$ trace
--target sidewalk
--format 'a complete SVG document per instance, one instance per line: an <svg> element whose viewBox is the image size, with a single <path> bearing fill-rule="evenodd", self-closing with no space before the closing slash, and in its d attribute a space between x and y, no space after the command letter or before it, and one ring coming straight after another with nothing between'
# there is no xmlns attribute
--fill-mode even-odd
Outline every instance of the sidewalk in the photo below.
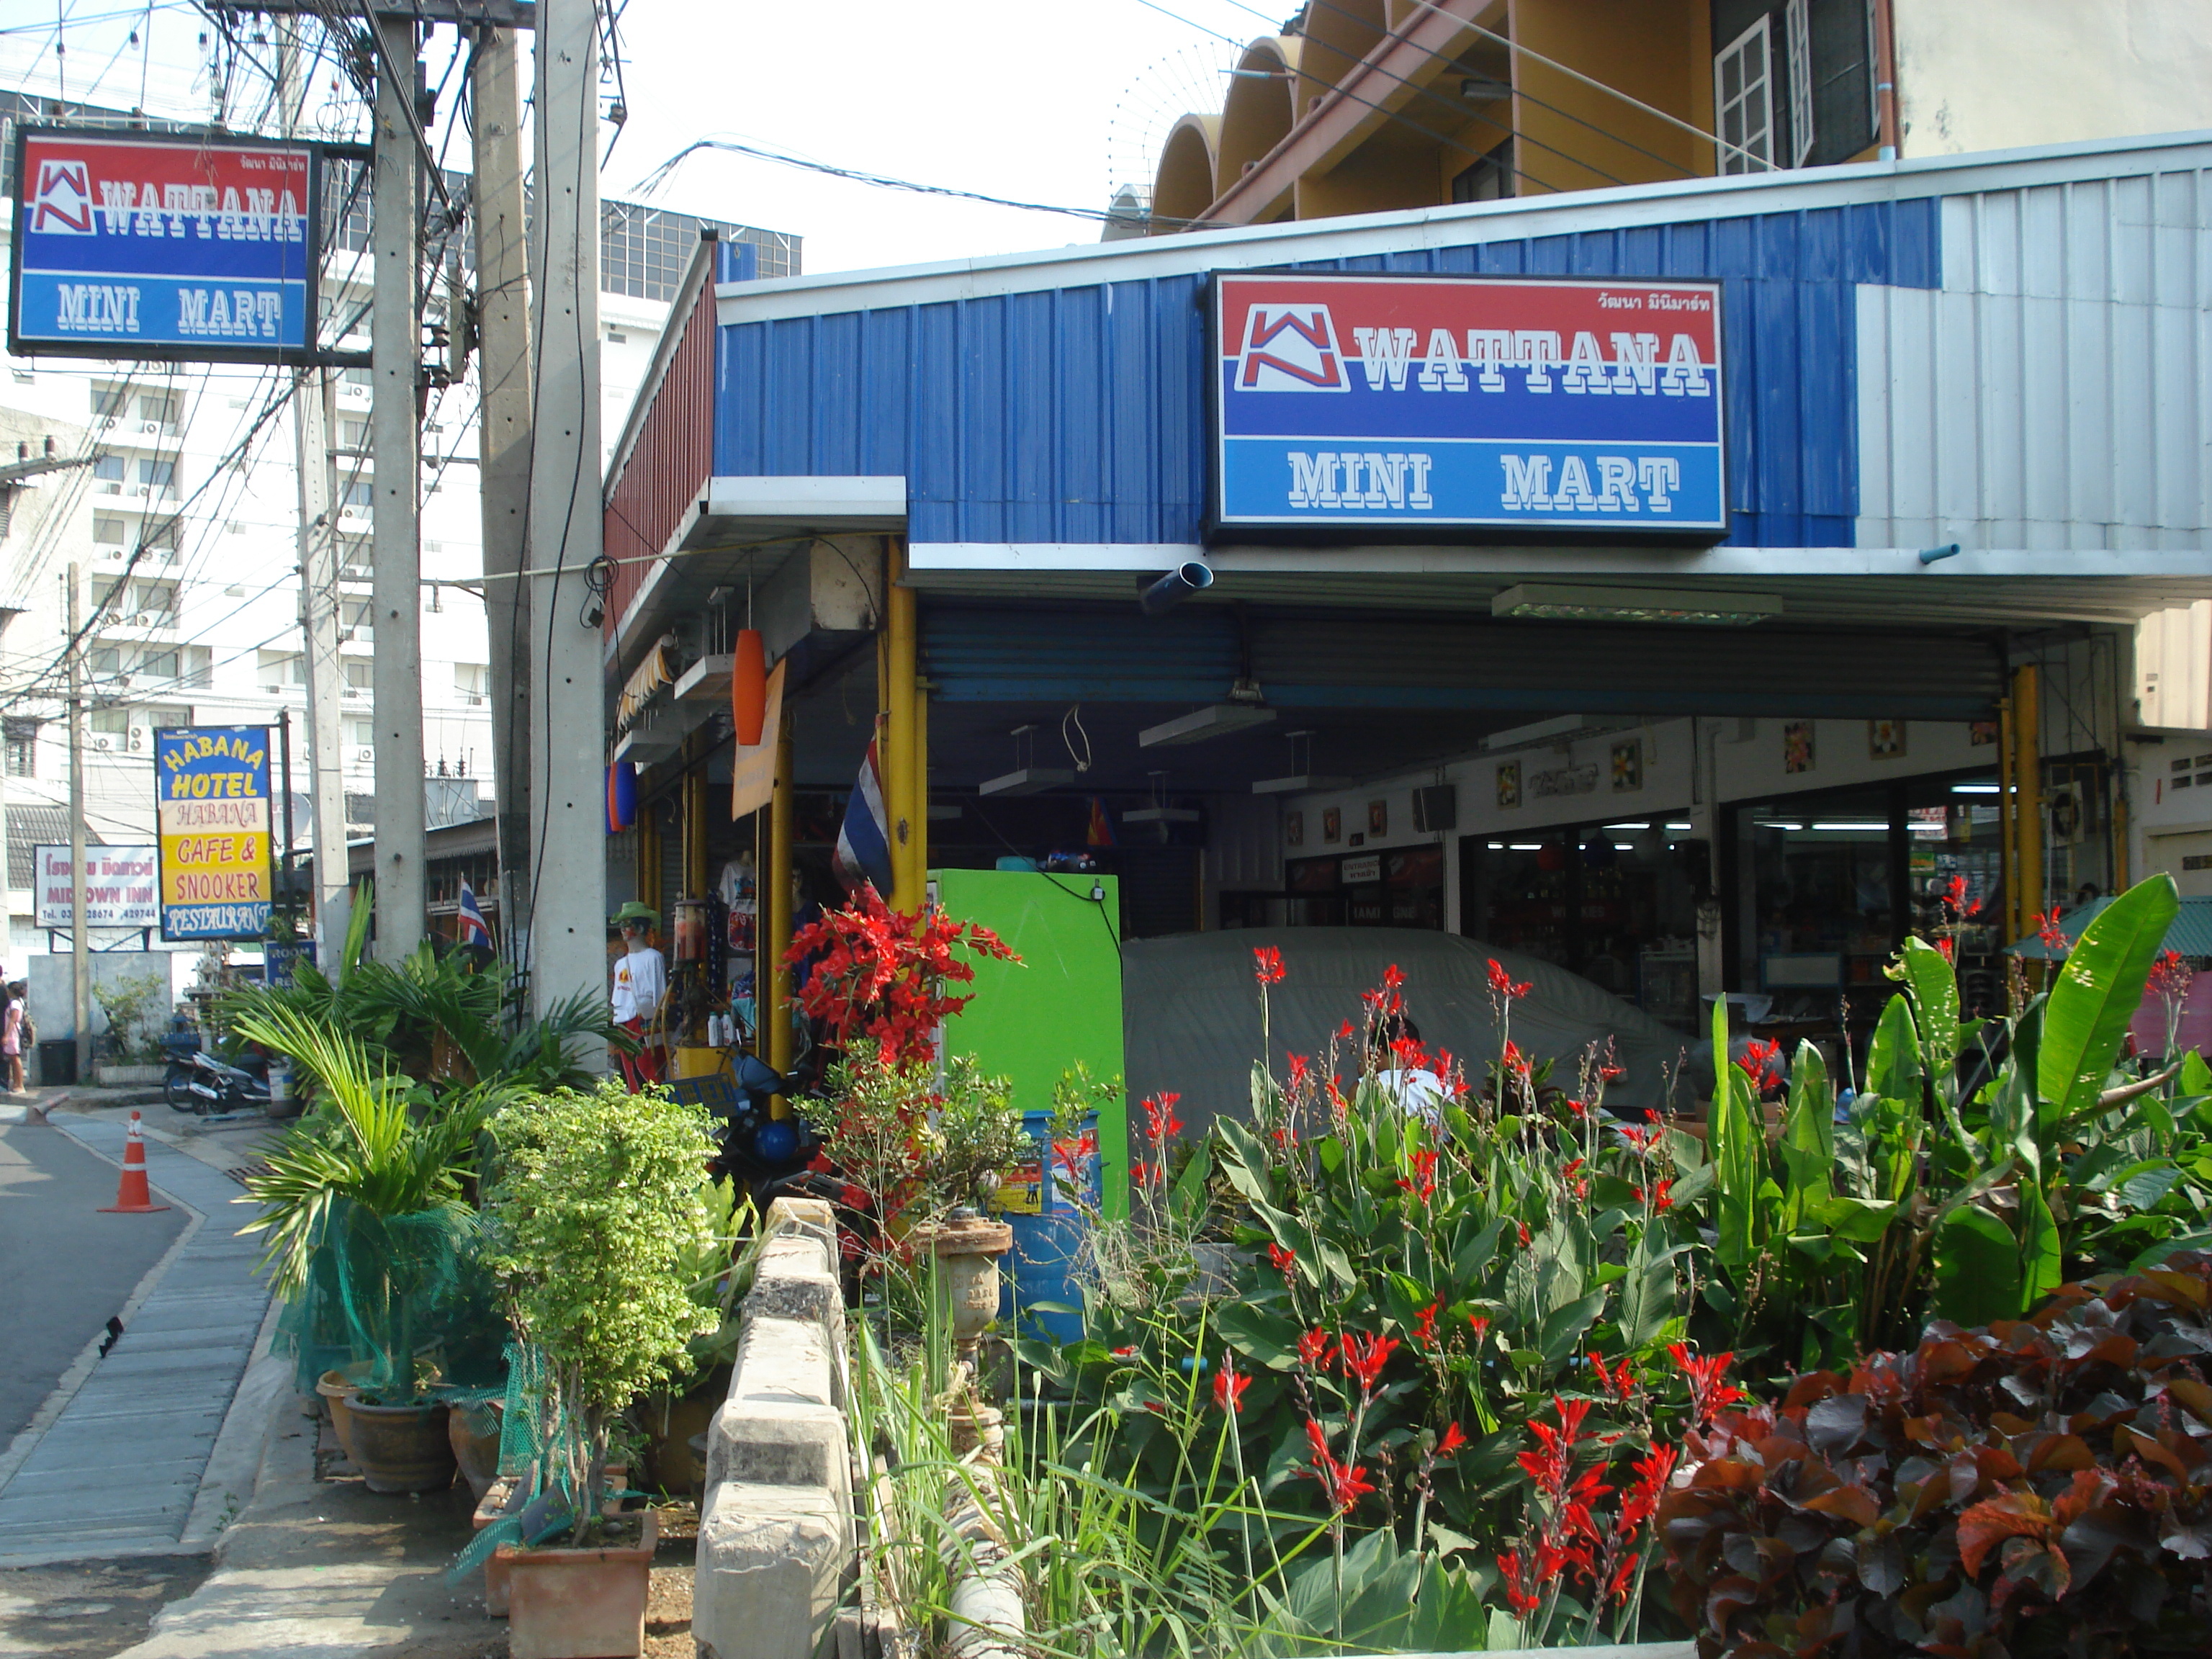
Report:
<svg viewBox="0 0 2212 1659"><path fill-rule="evenodd" d="M263 1413L251 1401L230 1410L270 1309L266 1288L252 1276L258 1246L234 1235L247 1212L231 1203L243 1190L222 1169L250 1162L268 1124L245 1124L230 1132L171 1130L148 1121L148 1173L156 1197L186 1213L186 1231L144 1279L121 1315L124 1333L104 1356L88 1346L30 1424L0 1457L0 1566L206 1552L225 1520L250 1496ZM119 1165L130 1114L125 1109L49 1098L52 1128Z"/></svg>

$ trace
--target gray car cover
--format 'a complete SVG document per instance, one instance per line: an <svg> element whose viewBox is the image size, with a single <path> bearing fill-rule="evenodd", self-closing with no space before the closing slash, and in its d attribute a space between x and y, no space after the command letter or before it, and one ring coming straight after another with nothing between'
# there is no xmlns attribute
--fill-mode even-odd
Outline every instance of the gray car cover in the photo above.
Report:
<svg viewBox="0 0 2212 1659"><path fill-rule="evenodd" d="M1567 969L1462 937L1425 930L1357 927L1238 929L1128 941L1122 951L1127 1081L1131 1103L1164 1091L1181 1093L1179 1109L1194 1139L1218 1113L1249 1115L1250 1069L1261 1043L1259 989L1254 975L1254 949L1269 945L1281 951L1285 978L1271 988L1273 1065L1279 1079L1287 1049L1317 1057L1344 1020L1362 1021L1361 992L1380 985L1385 969L1394 963L1404 973L1407 1010L1425 1043L1464 1058L1471 1081L1498 1052L1499 1037L1487 985L1490 958L1533 989L1511 1006L1511 1036L1532 1060L1555 1060L1553 1080L1573 1091L1578 1056L1589 1044L1611 1039L1625 1075L1608 1086L1605 1103L1616 1109L1656 1109L1692 1041ZM1340 1062L1346 1073L1358 1063L1348 1051Z"/></svg>

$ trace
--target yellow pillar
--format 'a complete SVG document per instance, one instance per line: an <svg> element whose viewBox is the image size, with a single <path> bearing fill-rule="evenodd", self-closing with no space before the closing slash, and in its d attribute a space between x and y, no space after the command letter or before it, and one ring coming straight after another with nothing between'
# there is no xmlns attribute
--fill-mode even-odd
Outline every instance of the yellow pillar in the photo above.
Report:
<svg viewBox="0 0 2212 1659"><path fill-rule="evenodd" d="M659 881L659 845L657 814L653 807L641 801L637 808L635 822L636 890L639 900L656 911L660 908Z"/></svg>
<svg viewBox="0 0 2212 1659"><path fill-rule="evenodd" d="M793 1060L793 1033L788 1012L792 977L786 959L793 928L792 888L795 818L793 792L793 761L789 714L787 710L775 736L776 745L775 771L769 811L767 857L761 863L759 900L760 958L765 964L765 972L756 972L756 992L765 1062L780 1073L787 1070ZM772 1115L781 1117L788 1111L780 1097L772 1105Z"/></svg>
<svg viewBox="0 0 2212 1659"><path fill-rule="evenodd" d="M2001 918L2005 936L2000 944L2007 945L2023 937L2027 930L2024 885L2019 878L2016 856L2018 848L2017 806L2014 787L2014 743L2010 699L2000 702L1998 756L2000 812L1998 828L2000 884L2005 898Z"/></svg>
<svg viewBox="0 0 2212 1659"><path fill-rule="evenodd" d="M918 903L926 898L929 855L928 806L929 696L917 677L914 697L915 739L915 781L912 814L914 847L913 858Z"/></svg>
<svg viewBox="0 0 2212 1659"><path fill-rule="evenodd" d="M696 763L684 775L682 791L684 896L703 896L708 885L707 838L707 779L703 763Z"/></svg>
<svg viewBox="0 0 2212 1659"><path fill-rule="evenodd" d="M2016 669L2013 678L2012 714L2017 845L2015 865L2020 872L2023 899L2022 931L2033 926L2028 918L2048 907L2044 875L2039 740L2039 672L2032 665Z"/></svg>
<svg viewBox="0 0 2212 1659"><path fill-rule="evenodd" d="M907 586L904 538L890 538L887 564L890 583L886 607L886 730L881 755L893 882L890 904L904 913L918 912L923 902L920 837L916 832L914 805L917 793L917 688L916 614L914 591Z"/></svg>

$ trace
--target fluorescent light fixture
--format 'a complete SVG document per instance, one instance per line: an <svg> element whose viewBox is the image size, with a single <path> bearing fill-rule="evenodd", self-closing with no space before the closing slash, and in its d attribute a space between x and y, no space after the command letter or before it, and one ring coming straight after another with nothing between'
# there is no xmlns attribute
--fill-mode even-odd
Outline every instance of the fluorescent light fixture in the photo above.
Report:
<svg viewBox="0 0 2212 1659"><path fill-rule="evenodd" d="M1668 822L1662 826L1667 831L1685 832L1691 830L1694 826L1689 823L1679 823Z"/></svg>
<svg viewBox="0 0 2212 1659"><path fill-rule="evenodd" d="M928 805L927 818L931 822L957 821L963 817L963 809L956 803L933 803Z"/></svg>
<svg viewBox="0 0 2212 1659"><path fill-rule="evenodd" d="M1721 626L1748 626L1782 614L1784 605L1780 595L1692 589L1669 589L1525 583L1506 588L1492 599L1493 617L1564 620L1691 623Z"/></svg>
<svg viewBox="0 0 2212 1659"><path fill-rule="evenodd" d="M1504 850L1506 844L1495 842L1487 842L1486 847L1487 850Z"/></svg>
<svg viewBox="0 0 2212 1659"><path fill-rule="evenodd" d="M1541 843L1514 843L1510 845L1510 850L1535 851L1540 850Z"/></svg>
<svg viewBox="0 0 2212 1659"><path fill-rule="evenodd" d="M1972 794L1992 795L2000 793L2000 786L1990 783L1964 783L1952 785L1949 792L1954 794Z"/></svg>
<svg viewBox="0 0 2212 1659"><path fill-rule="evenodd" d="M1141 730L1137 737L1140 748L1175 746L1198 743L1274 721L1278 716L1274 709L1236 703L1218 703Z"/></svg>
<svg viewBox="0 0 2212 1659"><path fill-rule="evenodd" d="M1015 796L1032 794L1071 783L1075 776L1073 769L1030 767L1024 767L982 782L978 791L983 796Z"/></svg>
<svg viewBox="0 0 2212 1659"><path fill-rule="evenodd" d="M1804 824L1794 821L1756 820L1753 827L1778 829L1786 830L1800 830L1805 828Z"/></svg>
<svg viewBox="0 0 2212 1659"><path fill-rule="evenodd" d="M1613 843L1614 850L1620 851L1632 851L1636 849L1634 843L1620 842Z"/></svg>
<svg viewBox="0 0 2212 1659"><path fill-rule="evenodd" d="M1646 823L1609 823L1601 827L1607 831L1620 831L1639 832L1648 830L1651 826Z"/></svg>
<svg viewBox="0 0 2212 1659"><path fill-rule="evenodd" d="M1121 816L1124 823L1191 823L1199 822L1201 815L1196 809L1181 809L1164 806L1149 806L1125 811Z"/></svg>
<svg viewBox="0 0 2212 1659"><path fill-rule="evenodd" d="M1860 832L1887 832L1890 827L1887 822L1814 822L1808 826L1814 831Z"/></svg>
<svg viewBox="0 0 2212 1659"><path fill-rule="evenodd" d="M1291 793L1346 788L1351 784L1351 779L1346 776L1299 774L1276 778L1256 781L1252 784L1252 792L1256 795Z"/></svg>
<svg viewBox="0 0 2212 1659"><path fill-rule="evenodd" d="M1479 740L1478 750L1485 752L1510 748L1583 730L1589 723L1584 715L1566 714L1491 733Z"/></svg>

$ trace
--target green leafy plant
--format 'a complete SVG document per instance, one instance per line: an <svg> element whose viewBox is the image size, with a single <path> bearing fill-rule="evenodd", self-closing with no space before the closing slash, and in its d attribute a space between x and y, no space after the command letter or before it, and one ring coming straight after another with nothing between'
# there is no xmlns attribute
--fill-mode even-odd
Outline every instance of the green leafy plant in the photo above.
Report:
<svg viewBox="0 0 2212 1659"><path fill-rule="evenodd" d="M505 1285L517 1334L544 1352L553 1384L548 1469L574 1510L574 1542L588 1543L599 1525L597 1504L580 1497L603 1490L609 1426L636 1396L672 1380L687 1364L687 1343L716 1328L718 1315L692 1296L684 1269L713 1244L702 1173L714 1149L706 1114L652 1088L633 1096L611 1079L587 1095L565 1091L513 1101L489 1121L501 1169L487 1197L493 1239L489 1261Z"/></svg>
<svg viewBox="0 0 2212 1659"><path fill-rule="evenodd" d="M1914 1653L2087 1656L2203 1653L2212 1614L2212 1390L2203 1376L2212 1343L2212 1257L2189 1252L2148 1272L2068 1286L2033 1317L1966 1331L1938 1322L1911 1352L1871 1355L1844 1375L1822 1370L1798 1378L1778 1408L1753 1401L1704 1414L1704 1426L1686 1437L1690 1478L1662 1503L1673 1601L1706 1656Z"/></svg>
<svg viewBox="0 0 2212 1659"><path fill-rule="evenodd" d="M106 1042L108 1054L118 1064L155 1062L163 1058L158 1034L152 1023L160 1006L168 1000L168 981L166 973L118 975L112 979L94 981L93 993L108 1022Z"/></svg>

